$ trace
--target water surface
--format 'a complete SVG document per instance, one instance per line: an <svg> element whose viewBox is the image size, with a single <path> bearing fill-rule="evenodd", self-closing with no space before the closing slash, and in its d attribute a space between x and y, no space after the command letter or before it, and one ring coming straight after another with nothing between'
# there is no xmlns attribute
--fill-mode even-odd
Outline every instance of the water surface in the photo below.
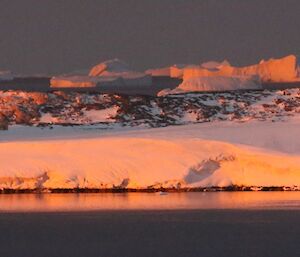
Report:
<svg viewBox="0 0 300 257"><path fill-rule="evenodd" d="M191 192L189 193L170 193L166 194L158 193L126 193L70 194L16 194L0 195L0 212L56 212L60 211L67 212L95 211L116 210L183 210L212 209L296 209L300 210L300 192Z"/></svg>

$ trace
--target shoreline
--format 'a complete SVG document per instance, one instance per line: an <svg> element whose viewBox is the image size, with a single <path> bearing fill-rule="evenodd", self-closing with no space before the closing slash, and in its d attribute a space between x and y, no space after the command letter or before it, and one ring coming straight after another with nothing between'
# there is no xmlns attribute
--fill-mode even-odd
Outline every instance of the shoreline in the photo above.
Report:
<svg viewBox="0 0 300 257"><path fill-rule="evenodd" d="M300 187L272 186L266 186L262 187L250 186L230 186L228 187L221 187L187 188L101 188L65 188L43 189L0 189L0 195L3 194L53 194L58 193L62 194L81 193L97 193L101 194L104 193L175 193L198 192L274 192L278 191L285 192L283 191L292 192L300 192Z"/></svg>

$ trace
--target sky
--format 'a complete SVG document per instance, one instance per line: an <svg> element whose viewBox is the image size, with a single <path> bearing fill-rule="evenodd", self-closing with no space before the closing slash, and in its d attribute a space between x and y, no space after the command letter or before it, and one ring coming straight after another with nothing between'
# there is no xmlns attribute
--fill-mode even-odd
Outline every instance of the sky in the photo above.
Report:
<svg viewBox="0 0 300 257"><path fill-rule="evenodd" d="M300 54L300 0L294 0L115 0L0 0L0 70L11 70L16 73L31 74L58 74L88 68L102 61L113 58L120 58L138 70L169 65L177 63L199 63L210 60L220 61L226 58L232 65L246 65L256 63L262 58L281 57L290 54Z"/></svg>

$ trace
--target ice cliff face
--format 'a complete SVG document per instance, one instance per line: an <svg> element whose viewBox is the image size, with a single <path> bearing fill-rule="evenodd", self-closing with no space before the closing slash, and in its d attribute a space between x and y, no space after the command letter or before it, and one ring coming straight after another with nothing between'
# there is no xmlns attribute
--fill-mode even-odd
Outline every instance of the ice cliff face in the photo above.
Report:
<svg viewBox="0 0 300 257"><path fill-rule="evenodd" d="M144 72L138 72L130 69L128 65L119 59L114 59L102 62L92 67L90 71L85 74L79 73L75 73L53 77L50 83L52 88L102 88L106 87L113 88L124 88L128 89L134 87L144 88L156 86L152 77L162 76L166 77L183 79L183 83L178 87L179 91L217 91L228 90L251 89L258 89L260 83L271 83L300 82L296 56L290 55L280 59L275 59L263 60L258 64L242 67L238 67L232 66L226 59L222 62L211 61L203 63L199 65L183 64L177 64L159 69L151 69Z"/></svg>
<svg viewBox="0 0 300 257"><path fill-rule="evenodd" d="M177 64L159 69L154 69L148 70L145 72L154 76L167 76L175 78L180 78L184 80L197 77L250 77L254 76L259 78L263 82L291 82L299 80L298 75L297 59L295 55L290 55L285 57L277 59L262 60L257 64L252 65L243 67L238 67L232 66L226 59L222 62L210 61L200 64Z"/></svg>
<svg viewBox="0 0 300 257"><path fill-rule="evenodd" d="M300 89L288 89L276 91L236 91L224 93L190 93L164 96L160 97L114 95L90 93L68 93L59 91L51 93L26 92L14 91L0 92L0 129L7 129L10 125L21 124L39 126L66 125L78 125L101 124L103 128L109 128L113 126L126 126L133 127L137 126L148 127L158 127L191 123L197 123L208 122L218 120L240 121L255 120L281 120L294 115L300 112Z"/></svg>
<svg viewBox="0 0 300 257"><path fill-rule="evenodd" d="M170 77L179 78L183 78L183 82L178 87L173 90L162 90L158 95L172 94L186 92L209 92L226 91L256 89L262 89L262 83L274 83L295 82L300 81L298 77L298 72L296 56L291 55L280 59L271 59L267 61L262 60L259 64L243 67L236 67L232 66L226 61L220 62L222 63L212 61L204 63L200 65L177 65L170 67Z"/></svg>
<svg viewBox="0 0 300 257"><path fill-rule="evenodd" d="M216 69L212 70L201 66L187 67L183 69L183 79L187 80L193 77L210 77L221 76L225 77L244 76L255 76L259 77L262 82L282 82L293 81L297 80L297 63L296 56L290 55L283 58L279 59L262 60L259 64L243 67L235 67L228 64L230 63L224 63L225 65L216 66Z"/></svg>
<svg viewBox="0 0 300 257"><path fill-rule="evenodd" d="M219 76L214 77L193 77L189 79L183 81L178 87L173 90L163 90L158 93L158 95L174 94L178 93L193 92L209 92L226 91L243 90L258 89L262 89L262 86L260 82L257 78L242 76L227 77Z"/></svg>

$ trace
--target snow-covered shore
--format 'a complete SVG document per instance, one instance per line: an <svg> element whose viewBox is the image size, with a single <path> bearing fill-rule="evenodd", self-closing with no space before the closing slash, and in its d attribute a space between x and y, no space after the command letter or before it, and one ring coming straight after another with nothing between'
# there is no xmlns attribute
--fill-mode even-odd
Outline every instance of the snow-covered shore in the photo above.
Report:
<svg viewBox="0 0 300 257"><path fill-rule="evenodd" d="M176 190L212 188L264 189L274 187L289 190L296 190L300 188L300 146L299 131L300 93L299 89L207 93L191 93L165 96L161 97L112 95L93 93L59 92L45 93L10 91L0 93L0 191L13 190L50 191L61 189L88 190L92 189L103 190Z"/></svg>
<svg viewBox="0 0 300 257"><path fill-rule="evenodd" d="M137 189L166 188L225 187L234 185L238 186L261 187L284 186L296 189L300 187L300 141L298 134L300 122L295 118L283 122L260 122L256 121L244 123L230 122L216 122L151 129L140 129L136 128L126 129L99 130L96 125L87 127L54 127L53 129L32 127L12 127L9 131L0 131L0 189L39 189L76 188L133 188Z"/></svg>

